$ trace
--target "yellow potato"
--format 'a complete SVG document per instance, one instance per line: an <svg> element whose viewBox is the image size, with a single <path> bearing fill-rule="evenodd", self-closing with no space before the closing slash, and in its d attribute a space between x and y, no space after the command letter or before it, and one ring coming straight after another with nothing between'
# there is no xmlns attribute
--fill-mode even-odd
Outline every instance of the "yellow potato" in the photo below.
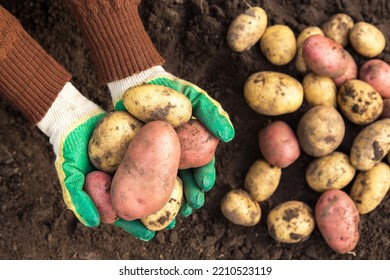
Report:
<svg viewBox="0 0 390 280"><path fill-rule="evenodd" d="M127 111L138 119L144 122L149 122L155 120L161 120L169 123L174 127L180 126L187 122L192 117L192 104L186 96L168 87L157 85L146 84L133 87L126 90L123 96L123 103Z"/></svg>
<svg viewBox="0 0 390 280"><path fill-rule="evenodd" d="M287 64L292 61L295 56L297 48L296 39L294 34L291 28L285 25L275 25L267 28L264 33L260 40L260 47L262 52L265 56L272 64L277 65L283 65Z"/></svg>
<svg viewBox="0 0 390 280"><path fill-rule="evenodd" d="M350 153L350 157L352 165L354 165L356 169L363 171L367 171L372 168L384 158L388 154L390 150L390 118L385 118L387 119L378 120L362 129L355 138L352 144Z"/></svg>
<svg viewBox="0 0 390 280"><path fill-rule="evenodd" d="M257 202L261 202L266 200L274 193L278 186L281 178L282 172L281 168L271 165L267 161L263 160L258 160L254 162L246 174L244 187L246 191L248 191Z"/></svg>
<svg viewBox="0 0 390 280"><path fill-rule="evenodd" d="M374 121L379 118L382 113L383 109L383 101L380 95L371 85L366 82L356 79L352 79L344 82L339 89L337 98L338 104L341 110L345 116L352 122L359 125L366 125Z"/></svg>
<svg viewBox="0 0 390 280"><path fill-rule="evenodd" d="M90 139L88 147L88 153L91 163L99 170L109 173L115 172L122 160L126 152L128 146L130 142L142 126L144 124L125 111L114 111L105 116L97 125Z"/></svg>
<svg viewBox="0 0 390 280"><path fill-rule="evenodd" d="M366 57L374 57L380 54L384 50L386 42L385 36L383 34L378 28L371 24L366 22L357 22L350 31L349 37L351 44L355 51L362 55Z"/></svg>
<svg viewBox="0 0 390 280"><path fill-rule="evenodd" d="M244 12L237 16L232 22L229 27L227 34L227 41L231 49L237 52L241 52L245 51L249 49L255 44L259 41L265 30L267 26L267 14L262 8L258 7L251 7Z"/></svg>
<svg viewBox="0 0 390 280"><path fill-rule="evenodd" d="M312 209L305 203L298 201L288 201L278 205L278 206L271 210L267 218L268 231L272 238L273 238L277 241L284 243L298 243L307 240L310 236L315 227L315 221Z"/></svg>
<svg viewBox="0 0 390 280"><path fill-rule="evenodd" d="M326 37L333 39L335 41L344 47L346 47L349 42L349 35L350 31L354 25L354 22L352 18L348 15L343 13L339 13L331 17L328 21L324 23L321 27Z"/></svg>
<svg viewBox="0 0 390 280"><path fill-rule="evenodd" d="M305 61L302 54L302 45L305 39L310 36L319 34L320 35L324 35L323 31L318 27L316 26L309 26L302 30L300 34L298 35L297 40L297 50L295 59L295 63L296 69L302 73L306 73L308 69Z"/></svg>
<svg viewBox="0 0 390 280"><path fill-rule="evenodd" d="M241 189L234 189L229 192L225 195L221 201L221 211L224 216L231 222L238 225L247 226L253 226L257 224L260 220L261 216L261 209L259 205L250 194L245 191Z"/></svg>
<svg viewBox="0 0 390 280"><path fill-rule="evenodd" d="M249 106L255 111L261 114L266 115L273 116L285 114L293 112L299 109L303 102L304 97L302 84L297 80L290 76L282 73L269 71L262 71L252 74L246 81L244 88L244 96Z"/></svg>
<svg viewBox="0 0 390 280"><path fill-rule="evenodd" d="M177 215L179 211L182 204L183 198L183 187L181 179L177 176L172 193L168 201L164 206L164 207L155 213L148 216L140 219L145 226L147 228L154 231L158 231L163 229L167 227L174 219Z"/></svg>
<svg viewBox="0 0 390 280"><path fill-rule="evenodd" d="M321 105L325 105L335 107L337 107L337 90L336 86L334 82L330 77L318 75L318 74L312 72L305 75L302 83L304 91L304 95L305 99L310 105L314 106Z"/></svg>
<svg viewBox="0 0 390 280"><path fill-rule="evenodd" d="M357 175L356 179L351 187L350 196L355 203L360 214L366 214L372 211L382 202L386 195L389 189L390 185L390 169L388 165L383 162L380 162L371 169L365 172L361 172Z"/></svg>
<svg viewBox="0 0 390 280"><path fill-rule="evenodd" d="M311 162L306 170L306 180L310 188L318 192L323 192L332 189L341 189L348 185L353 179L355 175L356 171L350 162L349 156L343 153L336 151L326 156L319 158L315 159Z"/></svg>

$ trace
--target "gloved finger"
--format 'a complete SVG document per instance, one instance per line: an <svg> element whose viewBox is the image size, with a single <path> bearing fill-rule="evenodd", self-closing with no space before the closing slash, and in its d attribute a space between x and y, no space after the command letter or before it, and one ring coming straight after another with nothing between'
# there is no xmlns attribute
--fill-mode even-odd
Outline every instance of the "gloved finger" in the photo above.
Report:
<svg viewBox="0 0 390 280"><path fill-rule="evenodd" d="M126 111L126 108L125 107L122 99L119 100L119 101L114 104L114 110L117 111Z"/></svg>
<svg viewBox="0 0 390 280"><path fill-rule="evenodd" d="M204 203L205 198L204 197L204 191L199 188L194 178L193 173L191 169L186 169L184 170L179 170L179 177L182 178L185 197L190 206L195 209L198 209L202 207Z"/></svg>
<svg viewBox="0 0 390 280"><path fill-rule="evenodd" d="M169 230L170 230L174 228L176 224L176 218L174 218L170 224L164 229Z"/></svg>
<svg viewBox="0 0 390 280"><path fill-rule="evenodd" d="M191 102L193 109L193 116L197 119L210 130L210 132L223 142L227 142L234 138L235 133L234 128L227 113L222 108L221 104L210 97L206 92L195 85L184 80L179 79L166 76L162 77L157 77L146 82L150 84L164 85L184 94Z"/></svg>
<svg viewBox="0 0 390 280"><path fill-rule="evenodd" d="M183 217L187 217L192 214L193 209L185 199L182 204L179 210L179 215L181 215Z"/></svg>
<svg viewBox="0 0 390 280"><path fill-rule="evenodd" d="M143 241L148 241L154 238L155 234L155 232L148 229L144 226L140 220L127 221L120 218L114 222L114 225L119 226L117 227L121 228L135 237Z"/></svg>
<svg viewBox="0 0 390 280"><path fill-rule="evenodd" d="M194 178L197 184L202 190L206 192L210 190L211 190L215 183L216 179L215 158L216 157L214 157L211 162L201 167L197 168L193 168L193 170Z"/></svg>

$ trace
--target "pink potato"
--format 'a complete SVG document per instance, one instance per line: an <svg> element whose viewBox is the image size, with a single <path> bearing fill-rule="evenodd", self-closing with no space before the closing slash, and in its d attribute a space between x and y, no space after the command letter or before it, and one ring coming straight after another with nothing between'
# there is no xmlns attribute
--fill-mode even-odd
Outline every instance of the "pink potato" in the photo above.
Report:
<svg viewBox="0 0 390 280"><path fill-rule="evenodd" d="M345 49L338 43L331 39L321 35L316 35L309 36L303 43L302 48L302 54L305 62L310 70L320 75L327 76L333 78L342 76L346 72L348 64L347 63L347 57Z"/></svg>
<svg viewBox="0 0 390 280"><path fill-rule="evenodd" d="M334 189L323 192L315 206L315 216L318 227L327 244L336 252L342 254L350 252L355 248L359 239L359 225L360 219L357 207L349 195L340 190Z"/></svg>
<svg viewBox="0 0 390 280"><path fill-rule="evenodd" d="M364 81L368 83L384 98L390 98L390 65L383 61L379 59L371 59L364 63L360 69L359 75L359 79Z"/></svg>
<svg viewBox="0 0 390 280"><path fill-rule="evenodd" d="M176 131L180 141L181 147L181 155L180 160L179 169L185 169L203 166L211 162L214 156L219 140L204 126L199 121L195 120L190 120L185 124L177 128Z"/></svg>
<svg viewBox="0 0 390 280"><path fill-rule="evenodd" d="M118 216L111 204L111 198L110 194L112 178L112 176L102 171L94 171L86 175L84 190L90 197L94 203L99 213L101 222L104 223L109 224L113 223L117 220Z"/></svg>
<svg viewBox="0 0 390 280"><path fill-rule="evenodd" d="M345 52L346 58L347 69L344 74L338 77L333 78L333 80L336 86L338 87L342 85L345 81L352 79L356 79L358 75L358 68L356 63L352 56L347 51Z"/></svg>
<svg viewBox="0 0 390 280"><path fill-rule="evenodd" d="M295 161L300 155L300 149L298 141L294 133L290 127L286 123L282 121L276 121L266 126L260 130L258 137L259 145L260 150L265 160L271 164L278 167L283 168L287 167Z"/></svg>
<svg viewBox="0 0 390 280"><path fill-rule="evenodd" d="M130 220L139 219L153 214L161 209L168 202L173 190L177 175L180 157L180 142L175 130L169 123L162 121L152 121L143 126L134 137L129 145L123 160L119 166L113 178L111 192L111 199L113 207L120 217L126 220Z"/></svg>
<svg viewBox="0 0 390 280"><path fill-rule="evenodd" d="M383 110L381 115L380 118L390 118L390 99L383 99Z"/></svg>

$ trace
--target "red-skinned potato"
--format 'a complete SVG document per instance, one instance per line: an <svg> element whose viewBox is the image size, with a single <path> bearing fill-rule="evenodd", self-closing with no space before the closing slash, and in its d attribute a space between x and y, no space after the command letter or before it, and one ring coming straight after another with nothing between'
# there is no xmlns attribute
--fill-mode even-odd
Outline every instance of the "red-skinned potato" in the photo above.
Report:
<svg viewBox="0 0 390 280"><path fill-rule="evenodd" d="M358 242L360 234L359 233L359 227L360 217L356 206L352 199L344 191L333 189L335 190L328 190L321 195L315 206L315 217L317 225L323 237L328 245L336 252L342 254L350 252L355 248Z"/></svg>
<svg viewBox="0 0 390 280"><path fill-rule="evenodd" d="M371 59L364 63L360 69L359 74L359 79L364 81L368 83L384 98L390 98L390 65L382 60L378 59Z"/></svg>
<svg viewBox="0 0 390 280"><path fill-rule="evenodd" d="M358 68L356 63L353 57L346 51L345 53L346 57L346 61L345 62L347 65L347 69L344 74L338 77L333 78L333 80L337 87L341 86L345 81L352 79L356 79L358 75Z"/></svg>
<svg viewBox="0 0 390 280"><path fill-rule="evenodd" d="M179 138L181 147L181 153L180 160L179 169L184 169L200 167L210 163L214 156L219 140L200 122L194 119L189 121L185 124L175 129Z"/></svg>
<svg viewBox="0 0 390 280"><path fill-rule="evenodd" d="M85 181L84 187L84 191L88 194L94 203L98 211L102 223L110 224L115 222L118 216L112 206L111 201L110 193L112 178L110 175L102 171L93 171L87 175Z"/></svg>
<svg viewBox="0 0 390 280"><path fill-rule="evenodd" d="M180 142L176 133L172 126L166 122L162 121L152 121L143 126L134 137L129 145L124 158L113 178L111 192L111 198L113 207L120 217L126 220L140 219L156 212L162 208L167 202L172 193L176 178L180 157Z"/></svg>
<svg viewBox="0 0 390 280"><path fill-rule="evenodd" d="M292 164L299 157L300 153L300 148L296 137L293 131L285 122L281 121L276 121L266 126L260 130L258 137L259 141L259 147L262 154L265 159L271 164L281 168L284 168Z"/></svg>
<svg viewBox="0 0 390 280"><path fill-rule="evenodd" d="M307 38L303 43L302 48L302 54L306 64L309 69L316 73L320 75L327 76L332 78L341 76L346 72L347 68L346 57L344 48L339 44L331 39L321 35L312 35Z"/></svg>

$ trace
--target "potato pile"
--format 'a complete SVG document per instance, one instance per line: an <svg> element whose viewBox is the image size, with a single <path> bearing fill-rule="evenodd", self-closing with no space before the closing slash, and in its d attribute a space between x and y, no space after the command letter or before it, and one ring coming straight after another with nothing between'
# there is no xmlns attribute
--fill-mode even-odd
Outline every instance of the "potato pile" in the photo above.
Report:
<svg viewBox="0 0 390 280"><path fill-rule="evenodd" d="M319 194L314 210L304 202L292 200L281 203L269 211L267 219L268 232L273 239L285 243L298 243L308 239L316 225L329 247L341 254L353 252L360 238L359 227L361 216L374 210L384 199L390 188L390 65L378 57L385 48L386 39L378 28L367 22L355 22L348 14L338 13L320 26L307 26L296 37L289 27L281 25L262 27L259 39L259 49L267 60L276 66L292 63L302 76L302 81L280 72L262 70L249 76L244 86L243 95L249 107L258 113L272 118L304 110L295 132L285 122L275 119L260 129L258 136L261 157L250 167L246 175L243 189L230 191L223 200L221 207L222 213L235 224L252 226L258 223L261 211L252 205L263 202L270 198L283 178L282 171L297 160L302 152L312 158L305 172L305 179L309 188ZM252 24L241 20L239 15L232 23L228 35L229 45L238 44L241 37L240 32ZM361 130L355 138L348 154L337 150L348 132L345 125L346 120ZM226 201L232 199L231 193L235 193L236 204L229 205ZM359 69L354 57L366 60ZM252 203L236 203L243 199Z"/></svg>
<svg viewBox="0 0 390 280"><path fill-rule="evenodd" d="M123 94L123 103L126 110L110 112L98 123L89 141L88 152L90 161L97 169L86 176L84 188L94 202L100 215L102 223L113 223L119 218L129 221L139 219L149 229L154 231L163 229L171 223L178 213L183 201L183 185L181 180L178 176L178 170L203 166L212 161L219 141L211 132L198 121L192 117L192 106L188 98L182 94L164 86L144 84L130 88Z"/></svg>

